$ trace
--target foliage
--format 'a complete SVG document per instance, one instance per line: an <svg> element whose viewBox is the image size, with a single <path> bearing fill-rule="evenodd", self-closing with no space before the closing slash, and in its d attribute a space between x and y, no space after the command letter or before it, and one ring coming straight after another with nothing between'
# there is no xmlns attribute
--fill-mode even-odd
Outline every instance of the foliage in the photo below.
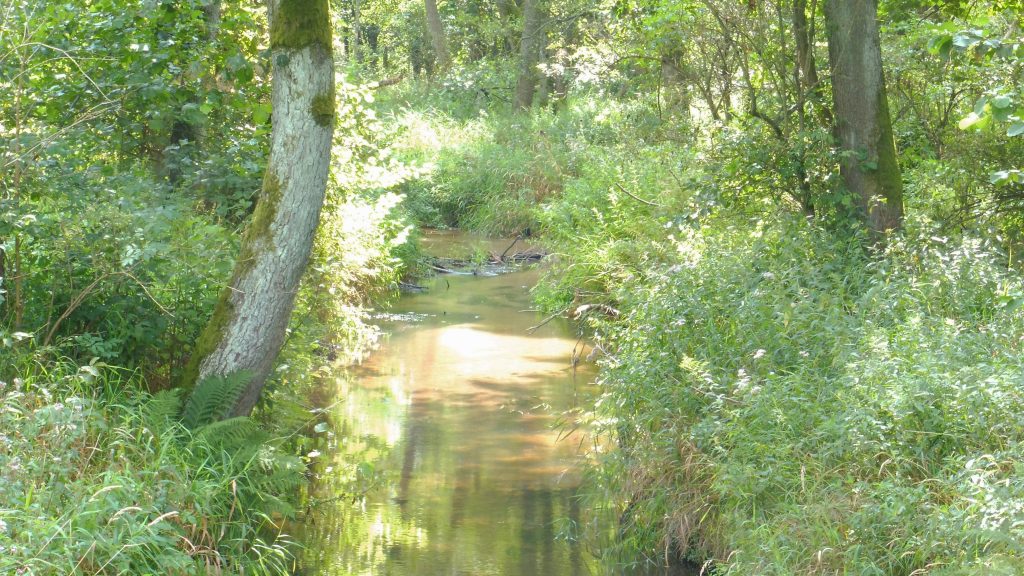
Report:
<svg viewBox="0 0 1024 576"><path fill-rule="evenodd" d="M65 173L55 169L28 189L34 192L6 213L13 227L0 225L0 234L9 233L20 236L24 293L36 296L24 301L23 326L41 341L61 346L67 354L86 360L92 357L123 363L138 363L146 358L153 382L168 381L184 360L182 346L195 340L198 327L211 309L217 285L229 274L236 240L223 225L194 210L190 204L155 187L139 174Z"/></svg>
<svg viewBox="0 0 1024 576"><path fill-rule="evenodd" d="M181 390L165 390L179 375L229 275L265 161L270 115L263 11L255 4L195 2L91 2L87 4L0 0L0 225L0 464L0 572L117 574L290 573L294 548L283 522L294 519L311 456L297 456L319 435L305 395L320 372L299 369L323 365L323 349L352 357L365 332L362 307L389 293L400 265L393 256L407 231L392 212L398 197L360 183L390 171L390 161L371 169L369 158L377 155L367 89L346 85L339 99L338 165L354 169L339 177L326 220L320 275L310 274L303 289L308 309L331 310L310 328L308 313L294 319L295 338L276 379L258 417L223 420L226 404L237 391L237 378L207 380L185 404Z"/></svg>
<svg viewBox="0 0 1024 576"><path fill-rule="evenodd" d="M890 238L882 252L867 247L839 186L829 131L817 115L825 100L808 101L804 121L789 115L796 93L778 94L764 66L793 66L793 54L755 52L748 64L762 113L780 115L784 137L747 110L749 92L718 119L682 113L651 97L648 73L639 68L591 87L578 86L557 109L517 115L477 90L489 75L452 70L453 88L410 84L386 95L384 120L396 131L396 155L423 168L423 175L404 184L413 217L430 225L466 227L509 234L530 227L553 252L552 272L534 294L551 312L584 310L604 358L600 380L603 392L590 422L606 441L596 443L586 487L592 540L613 573L635 564L711 560L722 574L910 573L1014 573L1024 568L1019 547L1020 445L1017 342L1024 334L1017 298L1024 287L1005 250L1015 250L1013 216L978 204L989 193L988 172L1015 152L993 131L961 131L956 124L974 103L966 96L986 83L984 68L928 54L935 23L915 17L887 22L882 42L892 91L895 130L905 170L910 231ZM674 3L658 22L670 30L695 13ZM743 42L770 42L791 26L785 22ZM801 179L810 180L814 217L801 206ZM582 304L604 304L621 312L619 319L599 315ZM623 79L638 91L638 97L608 95ZM735 24L754 17L735 13Z"/></svg>
<svg viewBox="0 0 1024 576"><path fill-rule="evenodd" d="M335 53L346 72L333 112L318 98L316 115L337 122L331 187L282 360L254 419L221 419L236 387L232 378L205 381L188 403L167 385L180 373L225 282L260 182L271 121L265 11L256 3L151 0L71 2L0 0L0 401L0 570L44 573L286 573L288 539L279 533L323 431L308 408L335 360L359 357L377 335L365 320L369 309L388 300L415 258L412 225L456 226L505 235L536 234L552 254L551 272L535 294L543 309L582 315L605 355L592 425L605 439L590 456L589 489L595 539L611 570L669 558L712 559L719 574L954 574L1023 572L1020 355L1024 290L1016 258L1023 232L1020 3L886 0L878 2L884 65L905 187L909 230L868 249L838 175L820 2L692 0L551 1L542 29L540 105L524 113L512 110L522 15L516 2L471 0L438 6L454 64L437 77L419 1L333 2ZM276 28L269 44L322 42L325 32ZM372 466L342 465L354 483L372 484ZM307 0L289 0L284 9L301 12Z"/></svg>
<svg viewBox="0 0 1024 576"><path fill-rule="evenodd" d="M290 574L290 540L280 532L281 496L293 493L304 467L281 456L271 444L255 444L251 453L224 450L225 428L240 429L236 423L191 432L173 419L181 405L178 394L167 391L152 397L141 391L138 374L97 364L78 365L67 360L53 360L44 352L7 349L0 364L0 394L5 409L0 416L0 517L0 572L43 574L206 573L207 569L225 573Z"/></svg>
<svg viewBox="0 0 1024 576"><path fill-rule="evenodd" d="M615 438L620 450L601 456L591 486L610 495L627 536L608 548L608 555L638 553L655 562L666 552L713 558L722 574L783 574L837 572L904 574L929 570L963 573L1023 566L1016 519L1020 429L1014 424L1023 407L1014 381L1022 368L1016 344L1024 333L1018 298L1024 288L1019 277L1001 265L1002 258L979 240L913 236L891 245L885 255L871 256L858 244L784 217L741 227L734 217L721 216L704 223L699 230L681 225L666 242L676 254L674 261L655 268L649 278L625 282L615 293L630 313L621 324L598 323L606 356L596 417L600 431Z"/></svg>

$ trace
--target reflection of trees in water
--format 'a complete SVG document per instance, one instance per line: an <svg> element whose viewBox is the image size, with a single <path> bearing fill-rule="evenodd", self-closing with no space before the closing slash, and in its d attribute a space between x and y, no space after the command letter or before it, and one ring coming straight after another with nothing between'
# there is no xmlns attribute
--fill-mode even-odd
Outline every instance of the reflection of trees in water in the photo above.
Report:
<svg viewBox="0 0 1024 576"><path fill-rule="evenodd" d="M519 279L452 280L452 291L441 298L444 287L408 301L420 311L429 303L448 310L448 315L396 330L386 346L356 371L360 382L347 391L344 409L338 409L338 429L345 429L349 442L338 442L344 451L371 442L394 443L379 466L391 474L388 485L370 495L364 507L338 501L321 514L326 521L303 541L317 560L314 573L329 576L345 574L387 574L397 576L428 576L436 574L588 575L585 556L573 539L558 538L557 523L580 524L580 509L575 497L576 477L562 474L575 457L576 440L555 441L559 433L552 429L552 412L575 406L575 388L567 361L574 342L551 325L531 338L523 331L537 320L518 311L529 307ZM465 313L458 301L485 316L480 320L462 324L451 317ZM316 488L323 493L341 489L342 482L327 480Z"/></svg>

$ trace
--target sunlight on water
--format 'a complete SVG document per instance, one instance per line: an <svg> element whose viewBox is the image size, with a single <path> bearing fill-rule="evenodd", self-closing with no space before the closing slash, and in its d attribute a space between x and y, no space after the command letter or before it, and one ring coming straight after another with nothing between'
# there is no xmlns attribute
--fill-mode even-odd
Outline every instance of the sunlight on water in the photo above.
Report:
<svg viewBox="0 0 1024 576"><path fill-rule="evenodd" d="M580 519L578 503L574 496L578 483L578 436L561 434L554 425L557 415L579 404L593 374L574 371L570 361L577 339L564 321L554 321L528 335L527 330L542 319L532 311L528 288L536 282L537 272L523 271L493 277L449 276L432 279L425 293L405 296L378 321L390 335L368 361L338 378L340 404L335 409L335 421L345 423L334 453L329 456L332 469L350 469L353 458L374 461L374 482L362 496L337 498L351 479L324 475L315 482L313 501L328 502L312 513L304 540L310 550L306 573L330 575L572 575L589 573L585 554L559 528ZM509 243L504 241L487 248L499 252Z"/></svg>

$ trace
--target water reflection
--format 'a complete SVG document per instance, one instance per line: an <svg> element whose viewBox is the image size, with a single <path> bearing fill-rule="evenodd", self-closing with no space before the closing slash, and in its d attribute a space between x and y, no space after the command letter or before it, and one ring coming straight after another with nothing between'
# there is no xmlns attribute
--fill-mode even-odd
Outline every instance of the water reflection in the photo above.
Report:
<svg viewBox="0 0 1024 576"><path fill-rule="evenodd" d="M531 306L527 288L536 281L536 272L524 271L494 277L452 276L434 278L427 293L405 296L381 322L391 335L366 363L338 381L343 402L336 407L336 420L347 424L326 469L341 470L355 457L377 461L385 480L361 499L357 493L329 500L347 489L351 479L324 473L314 487L314 501L331 501L312 512L304 540L310 549L306 573L329 575L589 575L580 547L559 535L560 522L580 519L575 494L579 481L576 469L579 437L560 437L552 422L557 414L576 405L590 374L575 374L569 362L576 340L565 323L554 321L528 335L526 330L540 321L538 314L523 311ZM374 475L364 469L358 472L369 479Z"/></svg>

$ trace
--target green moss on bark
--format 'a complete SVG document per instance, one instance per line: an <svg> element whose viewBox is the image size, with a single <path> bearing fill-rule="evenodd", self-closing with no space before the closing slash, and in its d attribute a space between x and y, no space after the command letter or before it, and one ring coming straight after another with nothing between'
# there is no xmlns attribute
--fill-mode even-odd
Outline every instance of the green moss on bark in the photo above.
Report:
<svg viewBox="0 0 1024 576"><path fill-rule="evenodd" d="M319 44L329 52L332 48L332 40L328 0L281 0L274 15L270 31L271 48L283 48L300 49Z"/></svg>
<svg viewBox="0 0 1024 576"><path fill-rule="evenodd" d="M263 241L272 242L270 227L276 217L282 195L281 183L275 174L268 173L264 179L262 192L250 223L243 236L241 250L236 263L233 279L237 280L249 271L255 263L257 253L263 246Z"/></svg>
<svg viewBox="0 0 1024 576"><path fill-rule="evenodd" d="M210 320L204 329L196 343L188 363L178 381L178 386L187 389L193 388L197 382L201 363L208 356L215 351L235 313L231 298L234 285L251 270L255 263L258 252L265 247L264 242L272 242L270 227L276 217L282 194L280 181L275 175L269 174L264 178L263 190L252 219L243 237L240 253L236 261L230 285L222 289Z"/></svg>
<svg viewBox="0 0 1024 576"><path fill-rule="evenodd" d="M333 90L331 91L314 97L311 106L311 112L316 123L323 127L332 127L335 117L335 98Z"/></svg>
<svg viewBox="0 0 1024 576"><path fill-rule="evenodd" d="M221 341L226 328L234 316L234 306L231 300L232 290L230 286L225 286L221 291L212 316L197 341L187 364L177 383L177 387L191 390L197 384L201 362L215 350Z"/></svg>

